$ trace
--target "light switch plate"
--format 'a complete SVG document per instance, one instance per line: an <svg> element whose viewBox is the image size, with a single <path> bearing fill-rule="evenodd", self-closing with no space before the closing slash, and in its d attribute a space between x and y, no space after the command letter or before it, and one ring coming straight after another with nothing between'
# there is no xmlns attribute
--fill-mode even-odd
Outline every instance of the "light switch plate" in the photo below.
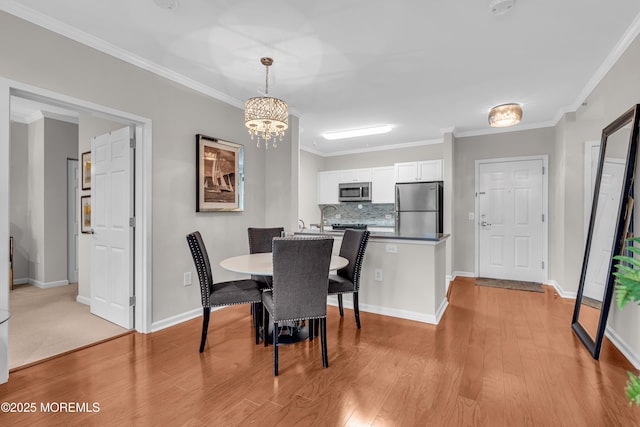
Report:
<svg viewBox="0 0 640 427"><path fill-rule="evenodd" d="M468 220L473 221L475 219L475 215L474 212L469 212L468 216Z"/></svg>

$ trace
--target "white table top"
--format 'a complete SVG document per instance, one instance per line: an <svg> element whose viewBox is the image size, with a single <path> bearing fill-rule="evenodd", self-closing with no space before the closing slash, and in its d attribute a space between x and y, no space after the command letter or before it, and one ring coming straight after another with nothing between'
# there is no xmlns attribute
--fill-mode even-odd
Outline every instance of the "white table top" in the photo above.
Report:
<svg viewBox="0 0 640 427"><path fill-rule="evenodd" d="M269 276L273 275L272 253L261 253L255 254L242 255L225 259L221 261L219 265L224 269L235 272L263 276ZM344 267L348 265L348 259L335 255L331 257L330 266L330 270L336 270Z"/></svg>

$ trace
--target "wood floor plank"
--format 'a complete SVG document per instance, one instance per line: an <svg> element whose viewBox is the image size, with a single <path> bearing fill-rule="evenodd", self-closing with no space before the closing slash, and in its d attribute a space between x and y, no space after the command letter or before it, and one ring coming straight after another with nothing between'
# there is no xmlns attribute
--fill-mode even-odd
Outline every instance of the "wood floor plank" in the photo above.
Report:
<svg viewBox="0 0 640 427"><path fill-rule="evenodd" d="M205 353L198 353L201 319L195 319L149 335L131 334L12 373L8 383L0 385L0 402L99 404L99 412L72 412L56 411L28 413L0 412L0 425L110 425L216 426L220 425L421 426L425 425L444 426L640 426L640 408L628 405L624 392L627 370L634 370L627 360L605 339L600 361L593 360L570 328L573 304L548 288L541 294L476 286L473 279L463 278L452 283L449 306L438 326L362 312L362 330L356 330L350 309L340 318L335 307L329 307L328 330L329 369L322 368L319 340L281 347L281 375L273 378L273 348L255 344L248 307L229 307L213 313Z"/></svg>

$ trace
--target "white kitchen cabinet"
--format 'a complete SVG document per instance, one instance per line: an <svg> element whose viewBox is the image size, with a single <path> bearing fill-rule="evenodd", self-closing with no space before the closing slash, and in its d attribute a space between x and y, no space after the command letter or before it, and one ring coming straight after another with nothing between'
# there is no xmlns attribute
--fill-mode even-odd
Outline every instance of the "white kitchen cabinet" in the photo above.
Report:
<svg viewBox="0 0 640 427"><path fill-rule="evenodd" d="M426 161L411 162L397 163L395 165L395 181L398 182L433 181L439 181L443 180L443 160L430 160Z"/></svg>
<svg viewBox="0 0 640 427"><path fill-rule="evenodd" d="M394 167L391 166L387 167L379 167L371 169L372 195L372 203L395 203L395 184Z"/></svg>
<svg viewBox="0 0 640 427"><path fill-rule="evenodd" d="M372 170L369 168L361 168L363 169L358 169L340 170L340 183L359 182L372 182Z"/></svg>
<svg viewBox="0 0 640 427"><path fill-rule="evenodd" d="M339 203L339 186L341 175L341 171L335 170L337 171L328 171L318 172L317 177L317 204L335 204Z"/></svg>

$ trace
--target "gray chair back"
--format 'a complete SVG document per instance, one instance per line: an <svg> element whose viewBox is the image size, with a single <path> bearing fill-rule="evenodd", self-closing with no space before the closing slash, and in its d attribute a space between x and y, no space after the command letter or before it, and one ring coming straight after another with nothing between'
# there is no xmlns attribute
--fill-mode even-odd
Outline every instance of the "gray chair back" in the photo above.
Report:
<svg viewBox="0 0 640 427"><path fill-rule="evenodd" d="M186 237L196 268L200 284L202 307L211 307L210 297L213 286L213 275L207 251L200 233L198 230L189 234Z"/></svg>
<svg viewBox="0 0 640 427"><path fill-rule="evenodd" d="M274 238L273 243L273 298L274 312L272 313L274 322L288 321L326 317L329 269L333 244L333 237L301 238Z"/></svg>
<svg viewBox="0 0 640 427"><path fill-rule="evenodd" d="M370 233L368 230L345 229L340 250L339 255L349 260L349 264L345 267L337 271L337 274L353 283L356 290L359 289L360 274L367 244Z"/></svg>
<svg viewBox="0 0 640 427"><path fill-rule="evenodd" d="M248 230L249 248L251 254L260 253L268 253L272 252L272 242L274 237L281 237L281 232L284 232L284 227L266 228L256 228L250 227Z"/></svg>

